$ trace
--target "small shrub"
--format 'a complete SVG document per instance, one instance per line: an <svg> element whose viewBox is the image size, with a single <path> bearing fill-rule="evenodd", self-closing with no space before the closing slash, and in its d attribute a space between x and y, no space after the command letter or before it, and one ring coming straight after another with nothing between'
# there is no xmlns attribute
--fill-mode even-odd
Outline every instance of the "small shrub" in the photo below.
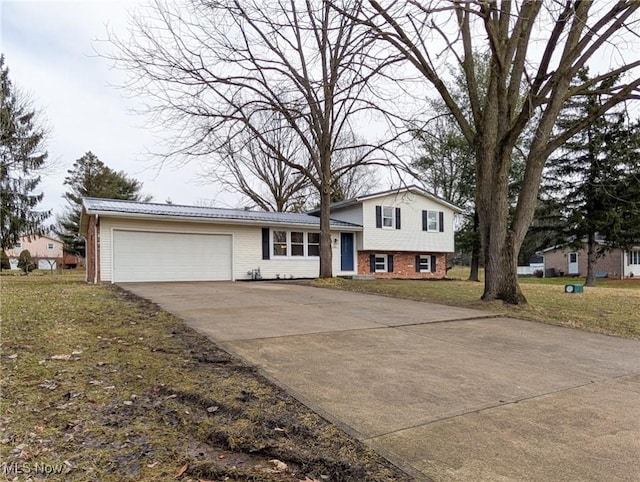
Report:
<svg viewBox="0 0 640 482"><path fill-rule="evenodd" d="M22 270L24 274L28 274L36 268L36 266L31 255L29 250L24 249L20 254L18 260L18 268Z"/></svg>
<svg viewBox="0 0 640 482"><path fill-rule="evenodd" d="M535 270L533 274L535 278L543 278L544 274L545 273L541 270Z"/></svg>

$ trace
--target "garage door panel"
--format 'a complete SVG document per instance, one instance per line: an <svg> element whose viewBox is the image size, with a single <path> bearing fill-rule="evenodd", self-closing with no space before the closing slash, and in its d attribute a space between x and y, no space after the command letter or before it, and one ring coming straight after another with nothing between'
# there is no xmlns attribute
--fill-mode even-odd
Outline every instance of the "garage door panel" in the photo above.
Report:
<svg viewBox="0 0 640 482"><path fill-rule="evenodd" d="M232 279L232 236L226 235L179 233L113 230L113 281L118 282L163 281L211 281Z"/></svg>

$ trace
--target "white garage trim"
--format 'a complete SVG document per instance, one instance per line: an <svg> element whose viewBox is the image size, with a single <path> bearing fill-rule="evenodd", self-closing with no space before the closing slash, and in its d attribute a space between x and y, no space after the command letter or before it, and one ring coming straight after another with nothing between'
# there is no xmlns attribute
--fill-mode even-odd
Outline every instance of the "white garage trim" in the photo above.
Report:
<svg viewBox="0 0 640 482"><path fill-rule="evenodd" d="M111 228L111 237L112 282L179 281L218 281L234 279L234 238L232 233L209 233L171 230Z"/></svg>

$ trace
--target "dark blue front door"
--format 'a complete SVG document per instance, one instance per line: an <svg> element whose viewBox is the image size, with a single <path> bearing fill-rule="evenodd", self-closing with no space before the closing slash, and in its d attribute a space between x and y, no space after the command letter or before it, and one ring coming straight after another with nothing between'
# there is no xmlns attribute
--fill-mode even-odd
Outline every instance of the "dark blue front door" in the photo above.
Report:
<svg viewBox="0 0 640 482"><path fill-rule="evenodd" d="M341 233L341 271L354 271L354 242L353 233Z"/></svg>

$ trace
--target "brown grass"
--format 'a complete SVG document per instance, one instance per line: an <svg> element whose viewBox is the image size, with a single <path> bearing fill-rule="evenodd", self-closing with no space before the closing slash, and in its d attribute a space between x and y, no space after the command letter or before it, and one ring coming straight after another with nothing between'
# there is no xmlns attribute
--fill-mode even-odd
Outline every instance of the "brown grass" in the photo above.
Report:
<svg viewBox="0 0 640 482"><path fill-rule="evenodd" d="M258 480L271 481L326 480L409 480L401 472L257 374L254 370L215 346L206 338L185 327L181 321L152 305L111 286L90 286L68 273L63 276L13 276L0 278L2 301L0 432L0 462L6 464L0 480L21 479L38 466L62 471L65 475L51 475L51 480L105 481L140 480L174 480L182 467L186 467L181 480Z"/></svg>
<svg viewBox="0 0 640 482"><path fill-rule="evenodd" d="M483 283L464 281L469 273L459 269L449 273L449 276L457 276L457 280L426 281L420 280L354 280L334 279L313 281L313 285L330 288L377 294L399 298L472 308L483 310L502 316L519 318L557 325L574 327L588 331L635 339L640 339L640 283L611 280L598 280L598 286L593 288L584 288L584 294L564 294L564 284L569 282L574 283L580 280L566 279L540 280L536 278L529 278L520 285L529 303L525 306L511 306L498 302L485 302L479 301L483 291Z"/></svg>

